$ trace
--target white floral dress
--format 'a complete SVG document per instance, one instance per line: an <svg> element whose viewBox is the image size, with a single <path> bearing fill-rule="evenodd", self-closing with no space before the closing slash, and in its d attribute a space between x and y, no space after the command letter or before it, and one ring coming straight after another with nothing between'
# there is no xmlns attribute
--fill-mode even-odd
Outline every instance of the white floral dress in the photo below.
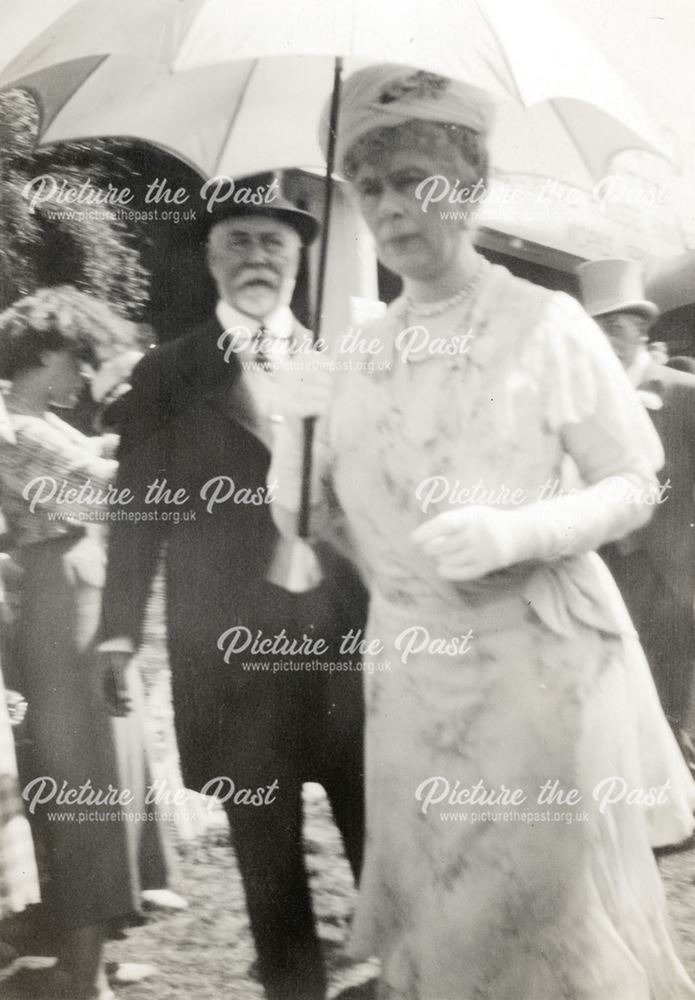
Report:
<svg viewBox="0 0 695 1000"><path fill-rule="evenodd" d="M409 318L402 299L363 335L381 339L388 367L355 365L339 376L318 459L371 581L371 604L367 638L378 652L365 663L368 844L351 944L355 955L378 955L386 988L409 1000L673 1000L695 994L674 950L660 878L650 849L646 779L675 783L652 792L655 816L691 829L692 786L673 744L630 623L611 577L595 553L578 554L547 564L521 564L466 586L447 583L409 541L410 531L478 487L493 504L534 502L562 476L563 461L569 453L587 483L625 473L648 489L661 454L651 426L604 338L571 298L530 286L497 267L487 267L472 315L463 306L427 324L429 332L452 342L470 329L466 352L448 354L419 347L405 364L394 344ZM449 483L449 495L423 508L423 481ZM646 734L660 749L644 768L638 743ZM278 453L270 476L293 477Z"/></svg>

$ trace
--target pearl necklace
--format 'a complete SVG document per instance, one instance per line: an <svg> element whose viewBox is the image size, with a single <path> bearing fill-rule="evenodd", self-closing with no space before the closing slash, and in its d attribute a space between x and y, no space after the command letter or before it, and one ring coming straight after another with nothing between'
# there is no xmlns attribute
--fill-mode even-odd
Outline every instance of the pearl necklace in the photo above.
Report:
<svg viewBox="0 0 695 1000"><path fill-rule="evenodd" d="M406 302L409 313L416 316L431 317L442 315L468 299L473 297L479 285L484 265L480 261L474 273L467 283L457 292L446 300L432 303L416 303L410 297L406 296Z"/></svg>

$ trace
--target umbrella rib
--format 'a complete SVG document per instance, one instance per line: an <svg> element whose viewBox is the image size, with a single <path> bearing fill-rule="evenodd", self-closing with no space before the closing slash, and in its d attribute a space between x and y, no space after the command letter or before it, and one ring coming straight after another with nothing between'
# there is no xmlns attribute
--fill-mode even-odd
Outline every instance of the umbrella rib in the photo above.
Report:
<svg viewBox="0 0 695 1000"><path fill-rule="evenodd" d="M317 278L315 309L313 320L313 341L315 345L320 337L328 254L331 211L334 190L333 173L335 165L343 65L343 58L337 57L334 63L333 89L331 99L324 191L324 217L321 237ZM316 418L310 417L304 420L304 433L301 480L300 505L297 533L300 538L308 538L310 531L312 465Z"/></svg>
<svg viewBox="0 0 695 1000"><path fill-rule="evenodd" d="M619 147L612 148L611 158L621 152L632 150L647 150L667 161L672 162L670 156L657 148L648 139L642 138L632 130L627 128L635 138L634 142L626 142ZM594 164L587 158L573 132L569 127L566 118L554 99L551 103L558 117L564 126L580 156L592 175L594 175ZM606 169L608 164L602 163L602 169ZM610 118L615 120L609 113L603 112Z"/></svg>
<svg viewBox="0 0 695 1000"><path fill-rule="evenodd" d="M249 87L254 73L259 64L259 60L257 59L252 61L251 67L241 90L233 115L230 116L229 123L224 135L223 140L219 147L215 163L215 172L217 172L223 152L226 148L239 116Z"/></svg>
<svg viewBox="0 0 695 1000"><path fill-rule="evenodd" d="M478 0L478 7L482 17L497 40L499 53L507 71L507 76L514 88L516 98L523 104L525 104L514 73L513 68L508 58L506 50L499 36L492 18L486 9L484 0ZM491 69L495 68L487 61ZM498 80L501 74L497 74ZM505 83L501 79L500 83Z"/></svg>
<svg viewBox="0 0 695 1000"><path fill-rule="evenodd" d="M550 103L555 113L563 124L565 132L569 137L581 160L593 178L595 176L594 167L595 166L585 153L569 124L555 100L551 100Z"/></svg>
<svg viewBox="0 0 695 1000"><path fill-rule="evenodd" d="M78 62L94 60L94 64L80 82L79 87L69 91L63 100L54 105L50 119L47 119L40 95L40 90L30 84L22 84L21 80L14 85L30 92L34 97L39 112L39 125L38 134L41 138L75 96L77 92L83 88L87 80L91 78L110 56L104 55L100 57L84 57L78 60L70 60L66 65L70 62Z"/></svg>

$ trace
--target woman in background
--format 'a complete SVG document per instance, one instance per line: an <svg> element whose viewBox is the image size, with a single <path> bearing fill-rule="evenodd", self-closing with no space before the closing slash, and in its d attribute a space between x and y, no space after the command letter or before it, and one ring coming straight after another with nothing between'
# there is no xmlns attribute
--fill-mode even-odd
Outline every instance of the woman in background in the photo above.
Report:
<svg viewBox="0 0 695 1000"><path fill-rule="evenodd" d="M15 440L0 447L0 503L14 538L14 557L23 572L18 631L16 672L31 708L27 720L30 748L20 774L36 840L40 840L48 870L43 900L60 935L59 974L44 985L49 992L59 986L74 1000L109 997L101 954L108 928L138 912L141 891L166 885L167 867L161 833L153 807L146 803L148 772L140 714L141 690L136 669L119 681L127 686L130 712L112 717L95 670L93 647L100 620L105 553L101 539L105 522L99 520L100 512L128 510L108 499L117 463L104 452L105 439L86 437L49 412L49 406L69 408L75 404L84 379L92 374L102 360L132 346L131 328L100 302L70 287L43 289L17 303L0 315L0 376L12 383L5 400Z"/></svg>
<svg viewBox="0 0 695 1000"><path fill-rule="evenodd" d="M3 919L21 912L28 906L39 902L40 896L37 871L30 828L19 792L14 741L12 727L22 724L26 710L26 701L15 692L5 689L1 665L0 666L0 927ZM4 442L15 443L9 416L5 409L4 400L0 394L0 449ZM9 613L5 598L4 581L0 562L0 648ZM0 969L15 958L14 949L4 943L0 934ZM9 558L0 554L0 560Z"/></svg>
<svg viewBox="0 0 695 1000"><path fill-rule="evenodd" d="M26 702L4 687L2 672L0 667L0 920L22 911L28 906L39 902L40 898L38 879L31 832L19 791L12 726L21 724L26 710ZM14 953L3 944L0 933L0 968L6 964L5 954L11 959ZM4 596L0 577L0 617L4 607Z"/></svg>

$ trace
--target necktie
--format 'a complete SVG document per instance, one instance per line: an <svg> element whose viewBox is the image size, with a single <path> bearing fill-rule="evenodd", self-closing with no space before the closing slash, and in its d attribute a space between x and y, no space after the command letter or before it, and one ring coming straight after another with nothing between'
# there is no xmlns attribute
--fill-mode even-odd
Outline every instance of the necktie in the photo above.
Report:
<svg viewBox="0 0 695 1000"><path fill-rule="evenodd" d="M258 328L254 337L253 344L255 353L256 361L264 371L268 371L272 370L272 363L271 356L269 352L271 335L267 327L261 324Z"/></svg>
<svg viewBox="0 0 695 1000"><path fill-rule="evenodd" d="M265 326L261 323L256 332L253 343L257 362L264 371L273 371L276 367L290 352L291 337L276 336Z"/></svg>

